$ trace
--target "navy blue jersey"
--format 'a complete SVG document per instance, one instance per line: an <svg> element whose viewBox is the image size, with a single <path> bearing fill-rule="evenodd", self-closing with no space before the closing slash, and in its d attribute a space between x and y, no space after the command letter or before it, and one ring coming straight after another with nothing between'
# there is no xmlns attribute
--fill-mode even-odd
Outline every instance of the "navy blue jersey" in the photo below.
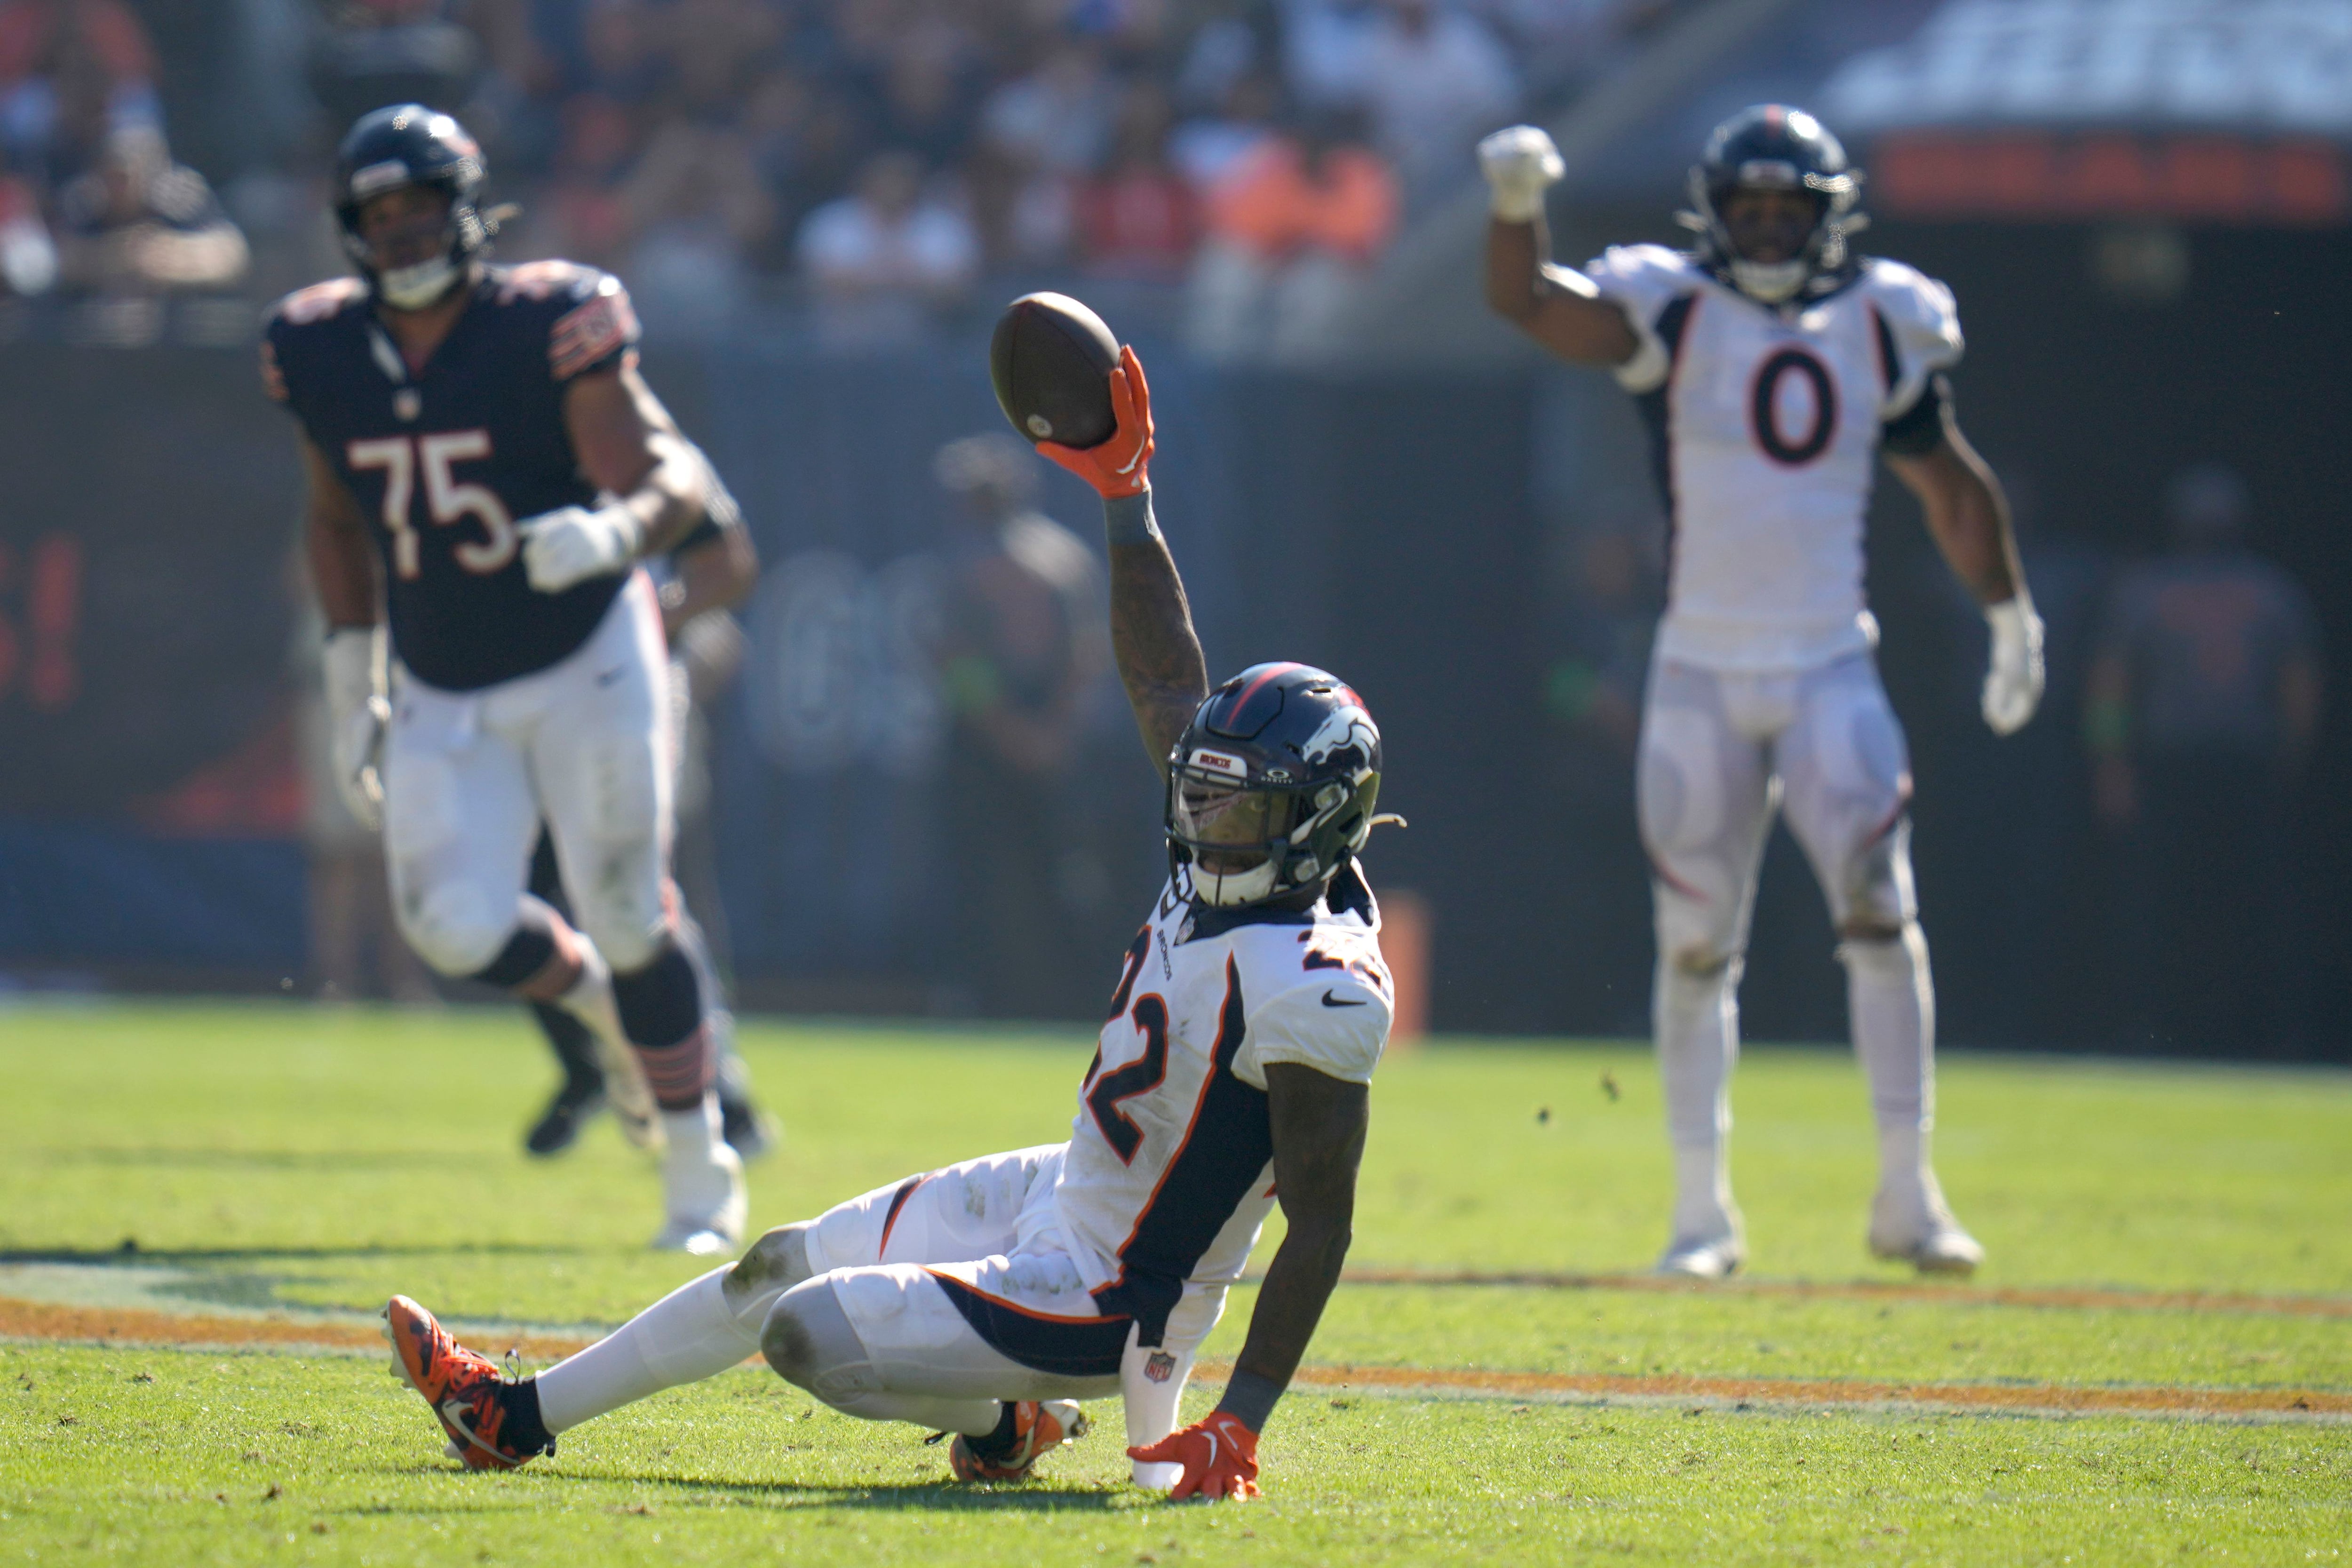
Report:
<svg viewBox="0 0 2352 1568"><path fill-rule="evenodd" d="M562 417L562 391L574 377L613 368L634 352L639 329L619 280L592 268L551 261L483 269L466 309L421 371L412 374L374 313L367 287L358 279L333 279L294 293L272 312L261 349L266 389L288 405L361 505L383 567L393 651L415 677L442 689L472 690L542 669L568 656L592 635L626 578L599 575L554 595L532 588L521 560L516 522L558 507L594 504L596 487L582 473Z"/></svg>

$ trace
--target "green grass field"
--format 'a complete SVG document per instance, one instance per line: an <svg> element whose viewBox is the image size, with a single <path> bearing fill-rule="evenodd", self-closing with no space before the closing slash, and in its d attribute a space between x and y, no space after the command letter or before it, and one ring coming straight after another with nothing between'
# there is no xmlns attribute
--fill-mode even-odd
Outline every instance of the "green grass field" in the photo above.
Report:
<svg viewBox="0 0 2352 1568"><path fill-rule="evenodd" d="M1532 1562L2312 1563L2352 1558L2352 1417L2071 1416L1813 1401L1444 1395L1302 1385L1268 1429L1262 1505L1171 1508L1124 1485L1116 1413L1028 1489L959 1489L914 1431L847 1421L752 1368L670 1393L567 1436L558 1458L502 1478L456 1472L422 1406L370 1355L16 1340L0 1344L0 1562L910 1562L1305 1563ZM1758 1284L1659 1292L1605 1281L1645 1268L1662 1240L1666 1171L1654 1072L1631 1044L1448 1044L1382 1068L1351 1264L1365 1270L1522 1276L1521 1283L1350 1283L1336 1296L1311 1359L1327 1366L2083 1388L2310 1391L2341 1408L2352 1381L2352 1075L1954 1057L1942 1067L1939 1165L1954 1207L1992 1252L1978 1280L1958 1291L1802 1293L1782 1283L1903 1280L1862 1251L1873 1150L1860 1079L1842 1052L1753 1049L1741 1066L1735 1161ZM496 1347L500 1325L611 1325L697 1269L641 1249L658 1219L652 1171L604 1125L556 1163L525 1160L518 1137L550 1074L518 1016L316 1011L286 1007L17 1007L0 1012L0 1298L343 1319L405 1290ZM1091 1045L1078 1033L760 1025L745 1048L789 1140L752 1173L755 1225L808 1216L845 1195L952 1159L1061 1137ZM1253 1300L1242 1289L1207 1353L1231 1355ZM2297 1300L2181 1304L2130 1292L2208 1292Z"/></svg>

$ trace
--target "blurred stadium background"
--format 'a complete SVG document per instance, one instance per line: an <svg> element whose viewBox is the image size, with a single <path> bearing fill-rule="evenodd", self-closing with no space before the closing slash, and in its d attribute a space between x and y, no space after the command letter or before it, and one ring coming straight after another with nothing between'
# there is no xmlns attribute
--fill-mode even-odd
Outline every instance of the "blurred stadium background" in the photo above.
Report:
<svg viewBox="0 0 2352 1568"><path fill-rule="evenodd" d="M2352 363L2352 4L2315 0L0 0L0 984L21 990L425 994L388 935L365 848L308 785L316 635L292 562L299 482L290 432L257 387L252 338L271 299L341 268L322 194L334 138L358 111L407 97L455 110L485 142L508 261L561 253L619 271L646 319L647 374L740 495L766 562L740 676L709 704L708 791L683 871L718 896L746 1005L827 1012L1086 1017L1157 871L1155 784L1108 670L989 598L983 487L935 450L995 427L982 346L1003 300L1045 286L1087 297L1150 363L1162 421L1161 506L1218 671L1276 656L1325 663L1362 689L1390 737L1391 803L1414 826L1380 843L1374 876L1428 911L1431 1026L1497 1033L1643 1033L1650 972L1647 894L1632 819L1632 731L1665 532L1635 418L1611 384L1539 362L1480 305L1475 136L1519 118L1550 127L1571 163L1552 213L1562 258L1674 234L1683 170L1713 122L1766 98L1812 106L1870 168L1864 244L1951 282L1972 344L1957 383L1966 426L2008 483L2050 639L2051 700L2022 737L1996 742L1976 717L1982 624L1892 486L1872 519L1871 586L1920 785L1916 853L1949 1044L2351 1059L2352 754L2341 712L2352 579L2343 367ZM1775 845L1744 996L1753 1038L1841 1038L1843 993L1818 897L1784 836ZM1042 751L1007 756L988 737L988 703L1078 689ZM1092 539L1092 497L1036 464L1034 505ZM2249 595L2211 543L2234 527L2286 580Z"/></svg>

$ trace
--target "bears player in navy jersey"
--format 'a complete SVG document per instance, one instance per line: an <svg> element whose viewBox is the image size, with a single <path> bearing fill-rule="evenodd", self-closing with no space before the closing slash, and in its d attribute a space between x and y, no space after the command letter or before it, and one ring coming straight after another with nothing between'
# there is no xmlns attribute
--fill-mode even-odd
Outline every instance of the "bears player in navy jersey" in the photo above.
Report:
<svg viewBox="0 0 2352 1568"><path fill-rule="evenodd" d="M1097 1051L1082 1075L1068 1142L973 1159L916 1174L763 1236L741 1258L672 1292L604 1341L531 1379L511 1383L404 1296L383 1312L399 1372L428 1402L455 1457L472 1468L507 1468L553 1452L558 1434L662 1389L709 1377L761 1352L779 1374L839 1411L953 1433L947 1459L959 1479L1016 1482L1088 1426L1078 1401L1120 1394L1136 1479L1183 1497L1255 1496L1259 1436L1309 1342L1347 1253L1372 1076L1388 1037L1394 988L1379 950L1379 911L1357 860L1372 826L1382 764L1380 734L1356 694L1328 673L1297 664L1260 664L1210 690L1181 582L1153 517L1148 475L1153 431L1141 367L1129 349L1111 378L1118 428L1101 447L1039 447L1104 496L1115 656L1148 750L1163 772L1171 877L1124 957ZM1219 1405L1200 1422L1174 1431L1186 1378L1278 1194L1287 1223Z"/></svg>
<svg viewBox="0 0 2352 1568"><path fill-rule="evenodd" d="M1565 171L1549 136L1530 125L1496 132L1479 149L1493 197L1485 282L1492 307L1561 359L1611 367L1647 419L1673 530L1668 602L1654 653L1636 771L1643 840L1652 860L1657 954L1653 1008L1678 1189L1662 1272L1712 1279L1739 1267L1746 1247L1725 1163L1728 1076L1738 1051L1737 992L1759 866L1774 809L1783 807L1828 900L1848 978L1850 1023L1878 1121L1882 1176L1865 1234L1872 1251L1928 1272L1969 1273L1984 1254L1948 1209L1927 1154L1932 1117L1933 994L1908 858L1910 777L1904 738L1874 668L1875 625L1864 601L1864 523L1877 458L1915 494L1947 563L1984 608L1991 653L1980 706L1990 728L2005 736L2030 720L2042 689L2041 636L1998 482L1958 429L1947 375L1963 344L1950 290L1901 263L1849 253L1861 178L1832 135L1804 110L1762 104L1718 126L1689 179L1695 249L1614 247L1579 273L1549 260L1544 193Z"/></svg>
<svg viewBox="0 0 2352 1568"><path fill-rule="evenodd" d="M616 279L563 262L489 266L478 146L450 116L408 104L363 116L339 149L335 214L358 276L313 285L281 302L265 329L263 378L300 423L310 564L328 622L327 682L339 782L363 819L382 821L397 920L410 945L436 969L564 1005L639 1065L661 1113L665 1217L655 1245L699 1254L726 1251L740 1239L746 1203L740 1163L720 1137L704 994L668 881L673 788L667 664L655 589L639 561L678 544L706 516L708 469L636 372L636 321ZM578 929L524 890L528 859L543 817L577 908ZM379 624L388 630L389 673L380 675Z"/></svg>

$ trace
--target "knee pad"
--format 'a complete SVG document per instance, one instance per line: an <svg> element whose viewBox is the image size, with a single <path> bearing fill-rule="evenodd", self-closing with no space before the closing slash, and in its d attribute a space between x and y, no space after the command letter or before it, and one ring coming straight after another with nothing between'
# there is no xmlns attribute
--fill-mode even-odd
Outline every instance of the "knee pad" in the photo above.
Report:
<svg viewBox="0 0 2352 1568"><path fill-rule="evenodd" d="M840 1305L830 1280L821 1276L788 1289L771 1310L761 1330L761 1353L779 1376L832 1405L879 1388L865 1348Z"/></svg>
<svg viewBox="0 0 2352 1568"><path fill-rule="evenodd" d="M1908 854L1910 826L1906 814L1846 857L1841 868L1840 885L1832 891L1835 921L1843 934L1864 942L1895 942L1916 920L1916 890Z"/></svg>
<svg viewBox="0 0 2352 1568"><path fill-rule="evenodd" d="M805 1246L807 1223L773 1228L761 1237L732 1268L721 1289L738 1312L762 1296L779 1296L812 1278Z"/></svg>
<svg viewBox="0 0 2352 1568"><path fill-rule="evenodd" d="M482 889L461 880L429 889L414 900L404 900L398 916L402 932L415 952L436 972L454 977L473 976L492 964L508 944L516 926L517 910L512 901L498 908Z"/></svg>

